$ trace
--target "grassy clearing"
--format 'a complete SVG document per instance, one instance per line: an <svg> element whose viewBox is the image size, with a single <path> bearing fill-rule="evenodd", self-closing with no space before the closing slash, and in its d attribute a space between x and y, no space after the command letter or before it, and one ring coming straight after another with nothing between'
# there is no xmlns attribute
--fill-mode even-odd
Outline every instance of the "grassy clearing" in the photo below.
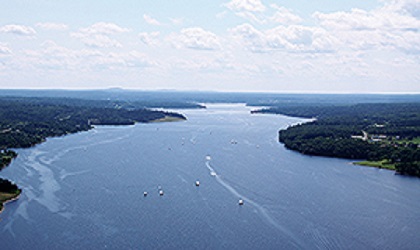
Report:
<svg viewBox="0 0 420 250"><path fill-rule="evenodd" d="M14 193L4 193L0 192L0 202L2 202L12 199L18 195Z"/></svg>
<svg viewBox="0 0 420 250"><path fill-rule="evenodd" d="M381 168L391 170L396 170L395 168L395 164L390 163L388 160L383 160L381 161L364 161L356 162L353 164L358 165L372 167Z"/></svg>
<svg viewBox="0 0 420 250"><path fill-rule="evenodd" d="M8 193L0 192L0 213L3 209L3 203L16 198L20 195L21 191L20 190L16 190L16 192L12 193Z"/></svg>
<svg viewBox="0 0 420 250"><path fill-rule="evenodd" d="M164 118L157 119L150 121L150 123L163 122L173 122L185 120L178 117L169 116L165 116Z"/></svg>
<svg viewBox="0 0 420 250"><path fill-rule="evenodd" d="M406 143L418 144L419 146L420 142L420 137L416 137L412 139L396 139L393 137L382 141L382 143L389 144L408 144Z"/></svg>
<svg viewBox="0 0 420 250"><path fill-rule="evenodd" d="M395 141L398 143L407 143L420 144L420 137L417 137L410 140L406 140L406 139Z"/></svg>

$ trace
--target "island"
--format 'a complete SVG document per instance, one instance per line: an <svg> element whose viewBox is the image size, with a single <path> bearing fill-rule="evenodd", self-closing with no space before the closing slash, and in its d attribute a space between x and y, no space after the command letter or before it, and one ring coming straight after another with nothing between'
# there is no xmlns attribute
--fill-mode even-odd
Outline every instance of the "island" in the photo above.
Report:
<svg viewBox="0 0 420 250"><path fill-rule="evenodd" d="M256 110L252 113L271 113L312 119L308 122L291 126L286 129L279 131L279 141L284 144L286 148L308 155L334 157L356 160L355 164L394 170L398 174L408 175L420 177L420 103L366 103L339 105L300 104L288 104Z"/></svg>
<svg viewBox="0 0 420 250"><path fill-rule="evenodd" d="M117 102L90 100L83 100L68 98L48 98L18 97L0 97L0 170L9 165L13 159L17 157L17 153L10 149L19 148L28 148L44 141L49 137L55 137L90 130L96 125L132 125L137 123L179 121L186 120L186 117L179 113L154 110L147 108L128 105L125 101L123 106L121 101ZM18 198L22 190L17 185L6 179L0 178L0 208L3 208L3 203Z"/></svg>

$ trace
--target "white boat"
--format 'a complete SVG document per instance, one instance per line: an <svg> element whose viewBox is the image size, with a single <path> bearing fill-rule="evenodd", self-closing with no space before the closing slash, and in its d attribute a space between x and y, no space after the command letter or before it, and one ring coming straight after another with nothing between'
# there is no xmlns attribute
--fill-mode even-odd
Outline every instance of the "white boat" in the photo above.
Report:
<svg viewBox="0 0 420 250"><path fill-rule="evenodd" d="M197 180L195 183L196 186L199 186L200 184L201 183Z"/></svg>
<svg viewBox="0 0 420 250"><path fill-rule="evenodd" d="M148 194L145 190L144 195L144 196L148 196L146 195Z"/></svg>
<svg viewBox="0 0 420 250"><path fill-rule="evenodd" d="M159 190L159 195L162 196L163 196L164 193L163 190Z"/></svg>
<svg viewBox="0 0 420 250"><path fill-rule="evenodd" d="M245 202L241 199L239 199L239 205L243 205L244 203Z"/></svg>

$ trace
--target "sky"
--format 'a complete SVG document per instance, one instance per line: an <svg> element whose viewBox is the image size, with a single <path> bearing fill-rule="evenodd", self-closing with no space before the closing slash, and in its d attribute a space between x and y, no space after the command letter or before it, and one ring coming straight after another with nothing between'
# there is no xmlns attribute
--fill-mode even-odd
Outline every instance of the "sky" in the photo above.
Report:
<svg viewBox="0 0 420 250"><path fill-rule="evenodd" d="M0 89L93 89L118 88L142 90L184 90L293 93L420 93L420 0L214 0L88 0L16 0L10 1L0 0Z"/></svg>

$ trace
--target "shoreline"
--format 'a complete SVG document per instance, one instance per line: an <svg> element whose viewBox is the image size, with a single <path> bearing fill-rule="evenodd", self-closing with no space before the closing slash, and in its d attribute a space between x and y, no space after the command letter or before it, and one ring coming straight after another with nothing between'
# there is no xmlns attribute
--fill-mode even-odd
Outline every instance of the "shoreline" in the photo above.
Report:
<svg viewBox="0 0 420 250"><path fill-rule="evenodd" d="M15 201L19 199L21 195L22 191L20 191L16 196L12 197L11 198L4 201L0 202L1 205L0 214L4 211L7 203L10 203Z"/></svg>

